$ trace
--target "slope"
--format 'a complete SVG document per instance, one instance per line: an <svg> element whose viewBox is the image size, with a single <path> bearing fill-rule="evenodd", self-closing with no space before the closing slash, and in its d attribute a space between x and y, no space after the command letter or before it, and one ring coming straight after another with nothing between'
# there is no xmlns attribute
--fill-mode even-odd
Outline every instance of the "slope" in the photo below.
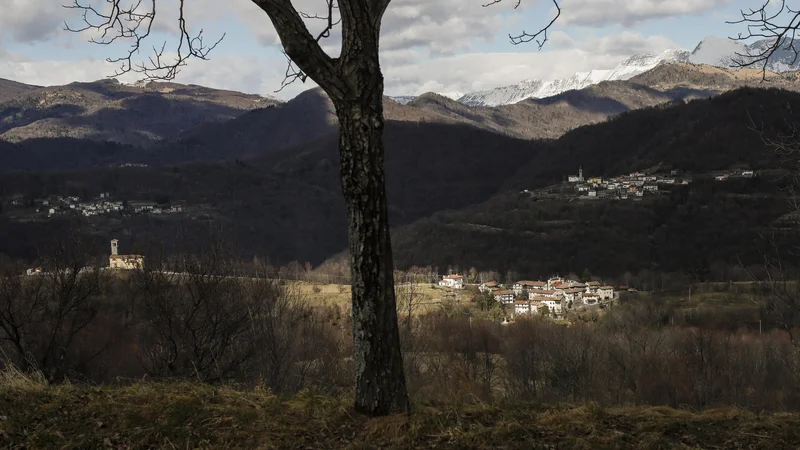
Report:
<svg viewBox="0 0 800 450"><path fill-rule="evenodd" d="M336 135L328 135L303 147L291 149L249 162L185 165L172 168L133 168L101 169L76 173L49 173L13 174L0 177L0 191L8 198L18 194L26 197L52 195L96 196L101 192L109 192L117 199L154 201L163 198L186 205L187 215L162 219L154 216L121 217L93 222L97 232L106 237L114 230L131 234L131 241L145 243L175 241L178 227L199 239L199 231L210 221L224 225L231 238L246 237L248 257L258 254L281 262L296 259L317 263L346 247L345 209L341 194ZM541 144L506 137L465 125L432 124L389 121L385 136L388 198L390 202L390 220L396 225L409 223L443 209L458 208L488 199L507 181L507 174L499 168L507 164L522 165L534 157ZM26 234L13 242L0 240L0 253L12 251L3 247L26 242L31 248L40 237ZM0 236L5 234L0 224Z"/></svg>
<svg viewBox="0 0 800 450"><path fill-rule="evenodd" d="M394 231L395 255L400 265L473 265L482 269L514 270L525 276L546 277L553 273L582 272L585 268L596 274L616 276L646 268L675 272L709 268L714 262L727 267L761 262L761 231L775 236L781 243L798 244L770 225L788 210L779 180L767 176L722 184L698 177L691 185L674 188L671 193L645 202L603 201L536 200L521 192L561 182L566 174L575 172L580 164L588 177L618 175L656 167L665 170L674 169L699 174L743 165L760 171L779 168L781 163L764 149L759 136L746 126L749 114L757 124L765 123L766 134L779 133L790 111L800 107L800 94L773 89L742 88L708 100L697 100L684 104L638 110L621 115L605 123L580 128L545 146L531 162L516 169L498 195L483 203L457 211L445 211Z"/></svg>
<svg viewBox="0 0 800 450"><path fill-rule="evenodd" d="M483 107L470 107L446 97L431 93L425 94L404 105L387 98L384 102L384 114L387 121L406 122L417 124L462 124L522 139L553 139L572 129L583 125L600 122L615 114L633 109L665 103L676 97L689 97L698 93L692 90L673 95L632 83L620 81L605 83L579 91L569 91L547 99L531 99L515 104L495 108ZM277 107L255 110L233 120L198 127L159 144L157 152L164 162L197 161L213 161L254 158L301 146L338 131L338 123L332 103L322 89L314 88Z"/></svg>
<svg viewBox="0 0 800 450"><path fill-rule="evenodd" d="M95 141L112 141L146 147L153 143L184 130L209 122L228 120L253 109L271 106L278 102L274 99L228 91L217 90L195 86L185 86L172 83L150 83L146 85L132 86L120 84L117 80L103 80L89 83L74 83L63 86L51 86L30 91L14 97L0 105L0 139L15 142L36 138L83 138Z"/></svg>
<svg viewBox="0 0 800 450"><path fill-rule="evenodd" d="M31 85L0 78L0 104L28 92L41 88L40 86Z"/></svg>

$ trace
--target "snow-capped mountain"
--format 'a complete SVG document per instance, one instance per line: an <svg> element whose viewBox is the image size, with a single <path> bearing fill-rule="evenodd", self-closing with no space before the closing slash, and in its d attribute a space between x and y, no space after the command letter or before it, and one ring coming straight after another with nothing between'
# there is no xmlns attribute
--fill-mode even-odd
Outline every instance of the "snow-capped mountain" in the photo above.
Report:
<svg viewBox="0 0 800 450"><path fill-rule="evenodd" d="M465 95L458 100L462 103L473 106L494 106L516 103L529 98L542 98L554 96L566 91L582 89L604 81L621 80L626 80L652 69L660 64L670 62L685 62L689 56L689 52L681 50L668 50L658 55L635 55L628 58L612 69L606 70L593 70L589 72L579 72L570 77L550 81L536 80L526 80L514 85L501 87L490 90L471 93Z"/></svg>
<svg viewBox="0 0 800 450"><path fill-rule="evenodd" d="M440 95L457 101L458 100L464 96L464 93L456 91L452 91L454 92L438 93Z"/></svg>
<svg viewBox="0 0 800 450"><path fill-rule="evenodd" d="M463 95L459 92L442 93L438 94L471 106L496 106L517 103L529 98L546 98L571 90L579 90L604 81L626 80L653 69L661 64L680 62L696 64L706 64L730 69L736 67L735 61L743 59L738 55L759 55L773 41L769 39L760 40L747 45L727 38L709 36L704 39L691 51L670 49L655 55L634 55L624 60L612 69L576 73L570 77L548 81L536 79L525 80L513 85L500 87L489 90L469 93ZM784 43L772 56L767 66L767 71L780 72L800 69L800 57L796 58L795 52ZM413 100L416 96L391 97L399 103L405 104ZM795 48L800 49L800 40L795 40ZM760 69L761 65L753 66Z"/></svg>
<svg viewBox="0 0 800 450"><path fill-rule="evenodd" d="M406 95L404 96L389 96L389 98L400 104L404 105L412 101L416 98L416 96L410 95Z"/></svg>
<svg viewBox="0 0 800 450"><path fill-rule="evenodd" d="M727 68L738 68L737 62L747 62L748 55L753 56L761 55L767 47L773 43L774 39L764 39L747 44L729 39L712 36L707 36L696 47L689 58L689 62L696 64L707 64ZM777 50L771 56L766 66L767 70L774 72L782 72L800 69L800 58L796 57L794 50L787 48L792 46L790 42L785 40ZM759 69L763 67L763 63L757 63L753 67ZM796 40L794 44L794 48L800 49L800 43Z"/></svg>

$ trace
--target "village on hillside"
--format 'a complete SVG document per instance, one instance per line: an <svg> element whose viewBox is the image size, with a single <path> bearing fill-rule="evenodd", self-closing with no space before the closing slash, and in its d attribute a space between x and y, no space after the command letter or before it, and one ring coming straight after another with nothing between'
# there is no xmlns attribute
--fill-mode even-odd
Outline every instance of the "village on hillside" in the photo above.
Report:
<svg viewBox="0 0 800 450"><path fill-rule="evenodd" d="M619 298L619 291L635 292L635 289L622 286L618 289L597 281L582 282L561 277L552 277L546 281L532 281L524 280L515 282L510 286L506 286L497 282L485 282L478 285L478 290L482 293L491 297L501 305L505 307L513 307L513 316L530 315L543 315L558 319L564 318L567 311L594 308L601 308L616 302ZM439 282L440 286L455 289L465 289L463 276L456 274L444 275Z"/></svg>
<svg viewBox="0 0 800 450"><path fill-rule="evenodd" d="M633 172L629 174L606 178L600 177L585 177L581 166L577 174L567 175L565 183L534 191L525 190L521 192L537 197L556 196L567 196L586 200L597 199L613 199L617 200L640 199L646 196L655 195L667 192L667 188L671 186L691 184L691 176L682 175L676 170L672 170L668 173L655 173ZM755 176L755 171L747 169L720 171L711 174L715 181L725 181L735 178L751 178Z"/></svg>
<svg viewBox="0 0 800 450"><path fill-rule="evenodd" d="M181 204L161 204L151 201L124 201L113 199L110 193L105 192L92 199L84 200L76 196L54 196L26 201L20 198L12 200L8 205L12 208L17 208L23 210L31 210L32 216L48 218L67 215L81 215L87 217L106 215L117 213L158 214L170 214L184 212Z"/></svg>

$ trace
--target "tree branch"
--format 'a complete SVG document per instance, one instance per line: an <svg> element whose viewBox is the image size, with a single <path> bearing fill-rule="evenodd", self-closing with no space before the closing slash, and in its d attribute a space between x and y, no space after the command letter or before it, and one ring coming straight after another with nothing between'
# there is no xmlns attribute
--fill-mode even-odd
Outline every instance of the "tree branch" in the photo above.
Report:
<svg viewBox="0 0 800 450"><path fill-rule="evenodd" d="M746 53L737 52L733 62L734 67L741 68L755 66L761 66L762 74L762 81L766 80L767 67L770 60L775 53L781 49L793 52L794 55L790 65L794 65L800 57L800 50L796 45L794 39L800 25L800 10L794 10L787 6L785 0L780 0L780 6L775 13L768 13L767 9L773 0L768 0L757 9L740 10L741 19L733 21L727 21L728 24L744 24L747 28L747 33L739 33L737 37L731 39L735 41L745 41L753 38L772 39L771 43L755 52L750 52L750 47L746 47Z"/></svg>
<svg viewBox="0 0 800 450"><path fill-rule="evenodd" d="M338 95L343 95L346 89L338 75L338 64L337 59L332 58L323 51L319 43L321 39L328 36L332 28L338 21L333 21L334 0L326 0L330 14L324 19L328 21L328 25L317 37L313 37L303 21L303 15L295 9L290 0L251 0L268 15L279 36L281 43L290 62L287 72L287 77L282 84L282 88L298 79L304 81L309 76L328 92ZM299 71L294 71L291 65L291 61L298 66Z"/></svg>
<svg viewBox="0 0 800 450"><path fill-rule="evenodd" d="M194 36L189 34L184 14L184 0L179 0L179 14L178 21L180 37L177 47L177 55L171 60L165 56L166 41L160 48L153 47L153 55L148 58L146 62L134 62L135 55L138 55L144 42L151 34L157 11L156 0L140 0L126 7L122 0L105 0L109 11L102 11L79 0L73 0L73 4L63 5L64 8L81 11L83 26L76 28L70 27L65 21L65 30L78 33L93 30L101 33L99 39L91 38L90 42L102 45L110 45L120 40L132 41L127 54L120 57L105 59L110 63L119 64L119 67L111 77L117 77L127 73L141 73L145 80L173 80L190 58L208 60L209 55L224 38L225 34L211 45L205 43L202 29ZM149 5L143 5L144 1L148 1Z"/></svg>
<svg viewBox="0 0 800 450"><path fill-rule="evenodd" d="M551 0L556 9L556 14L546 26L534 33L529 33L523 30L521 34L517 35L513 35L509 34L509 38L512 44L517 45L530 42L535 41L540 51L549 39L548 32L552 27L560 16L561 14L561 9L557 0ZM503 2L505 0L493 0L481 6L485 7L489 7ZM514 9L519 9L522 0L515 0Z"/></svg>

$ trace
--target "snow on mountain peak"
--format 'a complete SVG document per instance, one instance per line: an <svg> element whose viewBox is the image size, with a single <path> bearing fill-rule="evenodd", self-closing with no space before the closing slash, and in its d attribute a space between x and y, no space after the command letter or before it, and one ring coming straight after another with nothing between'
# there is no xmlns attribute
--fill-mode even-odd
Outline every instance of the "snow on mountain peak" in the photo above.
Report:
<svg viewBox="0 0 800 450"><path fill-rule="evenodd" d="M705 64L727 68L735 66L734 61L739 59L739 55L759 55L774 41L767 39L754 42L748 45L731 39L712 36L707 36L691 52L678 49L669 49L657 54L639 54L628 57L612 69L577 72L569 77L548 81L537 79L527 79L516 84L462 95L459 91L439 94L471 106L495 106L517 103L529 98L543 98L553 96L569 90L578 90L605 81L626 80L653 69L661 64L678 62L696 64ZM800 58L795 62L795 55L790 44L783 43L772 56L766 68L771 71L778 72L800 69ZM393 98L400 103L407 103L415 97L410 96L402 96ZM800 49L800 40L796 40L793 48Z"/></svg>
<svg viewBox="0 0 800 450"><path fill-rule="evenodd" d="M682 50L668 50L657 55L648 54L631 56L623 61L614 68L609 70L594 70L587 72L578 72L569 77L550 81L534 80L525 80L515 85L496 88L491 90L469 93L463 96L459 101L472 106L496 106L506 104L517 103L529 98L543 98L553 96L569 90L578 90L604 81L625 80L652 69L658 65L667 62L684 61L688 58L689 52Z"/></svg>
<svg viewBox="0 0 800 450"><path fill-rule="evenodd" d="M456 91L451 91L453 92L437 93L440 95L451 99L456 101L463 97L464 93Z"/></svg>

